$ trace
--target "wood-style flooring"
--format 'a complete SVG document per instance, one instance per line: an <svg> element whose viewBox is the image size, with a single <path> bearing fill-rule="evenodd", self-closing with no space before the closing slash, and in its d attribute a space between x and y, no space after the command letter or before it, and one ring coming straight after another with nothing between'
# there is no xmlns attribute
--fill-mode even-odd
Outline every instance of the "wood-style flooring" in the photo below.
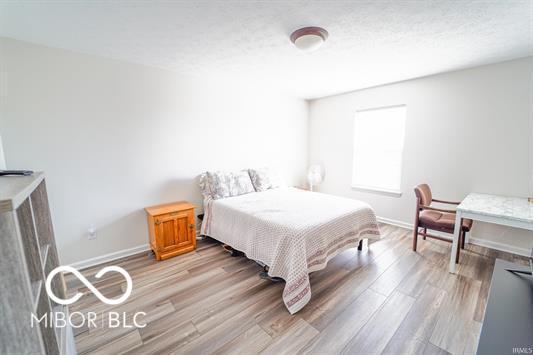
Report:
<svg viewBox="0 0 533 355"><path fill-rule="evenodd" d="M78 353L116 354L121 353L150 354L179 353L200 354L221 353L310 354L474 354L481 329L495 257L525 263L524 258L471 245L462 253L457 275L447 271L450 249L450 243L420 238L418 253L411 251L412 231L388 225L380 225L383 239L370 244L367 250L350 249L332 259L325 269L311 274L312 299L298 314L290 315L283 304L281 296L284 284L271 282L258 277L261 267L243 257L232 257L216 242L210 239L199 241L197 251L157 263L150 251L111 263L127 269L133 280L133 292L125 303L115 306L104 305L74 277L67 277L69 292L86 292L82 299L70 306L70 312L97 312L98 317L106 317L109 311L125 313L131 318L135 312L142 311L147 315L140 320L148 324L143 328L80 327L74 331ZM94 276L101 266L85 270L84 274L106 297L114 298L124 294L124 278L114 272L96 280ZM130 325L132 320L126 318L126 324Z"/></svg>

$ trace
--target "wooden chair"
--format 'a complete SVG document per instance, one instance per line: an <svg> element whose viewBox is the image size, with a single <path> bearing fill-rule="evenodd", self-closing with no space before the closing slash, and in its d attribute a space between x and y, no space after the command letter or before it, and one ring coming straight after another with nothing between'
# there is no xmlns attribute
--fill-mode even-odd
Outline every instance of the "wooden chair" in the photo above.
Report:
<svg viewBox="0 0 533 355"><path fill-rule="evenodd" d="M424 240L428 237L450 242L450 240L436 235L431 235L427 233L427 229L448 233L453 235L455 226L455 220L456 214L455 210L444 209L431 207L432 202L455 205L459 205L460 202L455 202L433 199L432 193L430 187L426 184L420 184L414 188L417 200L416 213L415 217L413 241L413 251L416 251L417 247L418 234L422 235ZM459 261L460 249L464 249L465 245L465 233L470 231L473 223L471 219L461 219L462 227L460 233L460 247L457 248L456 259L457 264Z"/></svg>

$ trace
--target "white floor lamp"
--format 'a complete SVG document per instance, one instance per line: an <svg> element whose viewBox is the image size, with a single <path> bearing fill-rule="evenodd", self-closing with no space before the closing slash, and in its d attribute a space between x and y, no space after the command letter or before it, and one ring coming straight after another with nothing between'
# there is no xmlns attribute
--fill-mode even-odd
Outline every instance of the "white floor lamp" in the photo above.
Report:
<svg viewBox="0 0 533 355"><path fill-rule="evenodd" d="M324 168L320 165L311 165L308 169L307 179L309 185L310 191L313 191L313 187L318 185L323 182L325 175Z"/></svg>

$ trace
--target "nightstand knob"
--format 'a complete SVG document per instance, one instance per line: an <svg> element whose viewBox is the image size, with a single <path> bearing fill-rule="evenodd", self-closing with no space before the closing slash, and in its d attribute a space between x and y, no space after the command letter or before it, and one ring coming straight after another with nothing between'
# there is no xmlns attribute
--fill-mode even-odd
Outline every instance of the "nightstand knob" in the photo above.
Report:
<svg viewBox="0 0 533 355"><path fill-rule="evenodd" d="M189 224L189 228L192 229L194 228L194 224Z"/></svg>

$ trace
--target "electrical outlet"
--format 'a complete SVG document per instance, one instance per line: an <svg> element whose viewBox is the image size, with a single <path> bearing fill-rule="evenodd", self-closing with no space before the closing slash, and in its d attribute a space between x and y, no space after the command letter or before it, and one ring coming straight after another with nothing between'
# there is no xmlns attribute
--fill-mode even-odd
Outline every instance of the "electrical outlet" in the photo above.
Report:
<svg viewBox="0 0 533 355"><path fill-rule="evenodd" d="M97 238L97 233L96 228L92 227L91 226L88 230L88 238L89 240L93 240Z"/></svg>

